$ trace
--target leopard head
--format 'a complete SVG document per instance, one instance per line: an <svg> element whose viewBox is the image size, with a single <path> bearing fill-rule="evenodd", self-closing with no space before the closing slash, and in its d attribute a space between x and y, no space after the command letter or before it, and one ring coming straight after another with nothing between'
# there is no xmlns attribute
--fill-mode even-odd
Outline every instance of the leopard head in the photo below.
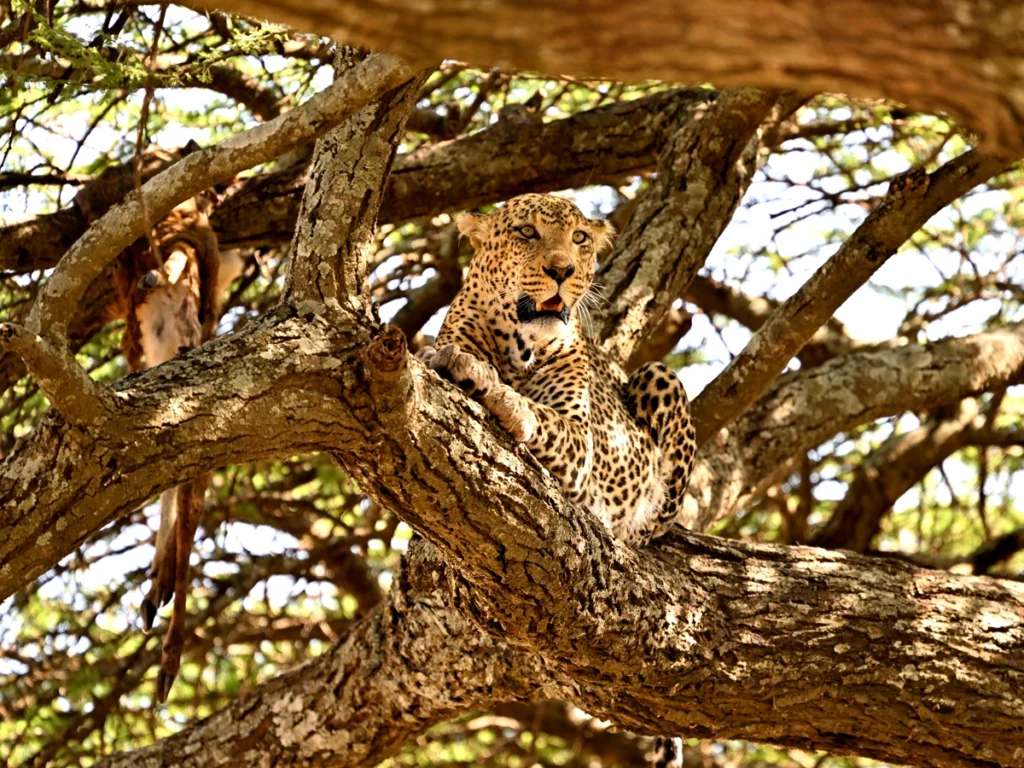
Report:
<svg viewBox="0 0 1024 768"><path fill-rule="evenodd" d="M568 324L591 288L598 253L610 243L615 231L610 223L586 218L576 206L567 200L549 195L527 194L512 199L495 212L487 215L463 214L457 220L459 231L470 239L476 251L472 270L487 289L494 291L504 304L512 303L518 323L525 325Z"/></svg>

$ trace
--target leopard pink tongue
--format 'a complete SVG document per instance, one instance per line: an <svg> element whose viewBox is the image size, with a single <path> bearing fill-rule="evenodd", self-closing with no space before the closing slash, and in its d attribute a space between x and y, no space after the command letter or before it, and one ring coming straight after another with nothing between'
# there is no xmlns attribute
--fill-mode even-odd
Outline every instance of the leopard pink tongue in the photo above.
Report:
<svg viewBox="0 0 1024 768"><path fill-rule="evenodd" d="M544 311L553 311L557 312L562 310L564 303L559 297L554 297L540 304L540 309Z"/></svg>

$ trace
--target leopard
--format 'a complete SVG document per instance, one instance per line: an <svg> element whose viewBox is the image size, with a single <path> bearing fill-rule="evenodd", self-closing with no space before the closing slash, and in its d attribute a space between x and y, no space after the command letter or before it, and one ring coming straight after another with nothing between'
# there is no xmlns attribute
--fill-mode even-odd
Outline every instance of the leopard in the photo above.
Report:
<svg viewBox="0 0 1024 768"><path fill-rule="evenodd" d="M646 363L628 376L586 332L588 309L595 297L594 277L599 254L611 244L615 231L609 221L587 218L570 199L533 193L514 197L490 214L464 213L457 217L456 227L475 249L461 288L452 301L433 345L422 347L417 358L483 405L516 442L524 446L559 484L567 497L596 516L615 538L639 548L666 532L679 516L696 455L696 437L684 386L672 369L660 362ZM681 741L660 736L650 762L658 768L681 765Z"/></svg>

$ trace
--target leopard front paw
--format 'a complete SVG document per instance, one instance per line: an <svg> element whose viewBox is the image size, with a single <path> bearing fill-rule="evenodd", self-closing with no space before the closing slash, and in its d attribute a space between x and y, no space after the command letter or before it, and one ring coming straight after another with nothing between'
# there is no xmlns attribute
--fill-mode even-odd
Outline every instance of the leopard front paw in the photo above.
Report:
<svg viewBox="0 0 1024 768"><path fill-rule="evenodd" d="M448 344L426 356L425 362L429 367L443 375L454 383L470 396L483 397L498 383L498 375L494 368L488 363L460 350L457 344Z"/></svg>

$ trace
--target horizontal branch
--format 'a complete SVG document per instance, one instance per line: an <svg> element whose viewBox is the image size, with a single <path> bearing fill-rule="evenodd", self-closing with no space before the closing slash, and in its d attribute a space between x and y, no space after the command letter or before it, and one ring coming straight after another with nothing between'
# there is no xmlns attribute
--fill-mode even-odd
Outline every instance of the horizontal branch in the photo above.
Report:
<svg viewBox="0 0 1024 768"><path fill-rule="evenodd" d="M664 129L714 93L703 89L662 91L633 101L616 103L543 124L502 121L468 137L430 145L396 159L378 220L391 223L498 202L523 192L545 192L588 184L611 183L654 169ZM294 168L247 179L212 212L211 221L223 248L290 243L308 170ZM87 228L87 222L69 210L0 228L0 269L21 273L53 267L63 253Z"/></svg>
<svg viewBox="0 0 1024 768"><path fill-rule="evenodd" d="M222 94L243 105L261 120L271 120L282 112L278 96L263 86L257 78L249 76L230 66L214 65L194 69L187 66L183 55L165 54L156 56L151 76L155 86L161 88L204 88ZM53 80L77 83L109 91L110 86L105 74L90 66L76 68L67 60L29 58L0 53L0 71L16 72L19 78ZM114 64L119 53L115 48L104 48L98 52Z"/></svg>
<svg viewBox="0 0 1024 768"><path fill-rule="evenodd" d="M1015 0L949 3L909 0L894 6L886 0L856 0L824 6L811 0L733 0L699 5L683 0L664 0L653 13L645 0L626 0L587 8L586 23L577 23L579 7L569 0L531 4L527 14L518 0L496 0L485 5L466 0L441 4L406 1L312 4L291 0L218 0L201 5L268 19L376 49L391 50L423 63L453 58L477 65L629 81L656 79L679 83L713 82L720 87L743 85L808 93L833 92L873 98L886 97L915 107L952 114L986 138L989 146L1019 153L1024 149L1024 93L1019 86L1017 63L1024 55L1024 41L1015 33L1024 23L1024 12Z"/></svg>
<svg viewBox="0 0 1024 768"><path fill-rule="evenodd" d="M368 333L292 319L284 308L240 332L212 342L165 365L113 385L128 421L140 426L130 445L106 436L78 433L51 414L0 465L0 505L12 512L0 521L0 600L27 583L109 521L128 512L163 489L177 485L197 472L229 464L344 446L351 434L364 432L365 404L338 405L335 376L351 387L358 385L352 371ZM703 448L690 489L701 510L683 523L699 530L733 511L758 487L785 470L787 460L851 427L908 410L925 410L1024 381L1024 324L927 345L851 354L785 378L729 430ZM544 516L547 502L537 502L536 513ZM466 403L475 420L481 414ZM477 440L486 432L477 427Z"/></svg>
<svg viewBox="0 0 1024 768"><path fill-rule="evenodd" d="M123 423L133 428L126 434L75 429L51 411L0 464L0 536L0 601L31 581L83 543L94 531L164 491L215 467L322 450L324 434L336 433L340 440L356 425L347 422L330 393L339 352L356 343L354 335L333 329L329 336L324 321L308 322L295 319L284 308L240 332L202 346L152 370L123 379L109 388L119 405Z"/></svg>
<svg viewBox="0 0 1024 768"><path fill-rule="evenodd" d="M314 755L319 762L366 768L397 752L407 739L444 720L503 702L563 696L590 712L642 733L678 733L701 738L738 738L926 766L1013 766L1024 673L1012 660L1024 643L1024 585L919 570L902 562L805 548L742 544L694 534L672 535L658 548L636 556L604 537L567 550L561 536L528 546L501 503L481 498L477 507L506 522L494 530L453 523L460 566L490 563L491 577L505 580L505 604L522 608L523 592L546 583L541 604L526 599L529 613L554 612L543 628L505 625L505 609L476 613L470 622L460 613L481 608L459 576L426 545L414 545L384 605L361 621L333 652L254 690L248 697L159 744L112 758L104 766L203 765L214 759L245 765L270 757L277 767L305 765ZM563 609L556 592L579 599L592 574L609 574L628 566L629 578L603 581L598 592ZM595 521L582 519L563 529L556 510L548 519L531 521L536 527L586 537ZM586 656L545 653L553 634L570 633ZM468 563L463 558L474 541L485 546ZM418 475L417 484L432 484L439 475ZM569 583L548 581L558 575L571 575ZM492 560L494 547L502 547L502 560ZM573 614L587 627L573 626Z"/></svg>

